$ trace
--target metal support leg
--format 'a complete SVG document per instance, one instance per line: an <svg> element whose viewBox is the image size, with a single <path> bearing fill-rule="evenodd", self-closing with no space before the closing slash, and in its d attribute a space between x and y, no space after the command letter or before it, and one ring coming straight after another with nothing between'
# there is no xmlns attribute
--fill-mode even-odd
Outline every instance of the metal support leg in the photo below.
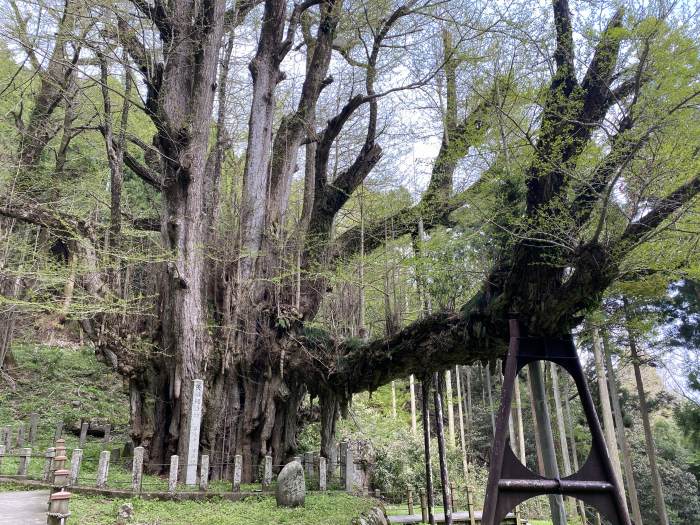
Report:
<svg viewBox="0 0 700 525"><path fill-rule="evenodd" d="M556 494L578 498L596 508L614 525L632 525L622 499L622 493L616 481L594 404L571 336L561 339L520 337L518 321L510 320L510 342L508 356L505 364L504 381L495 437L491 453L490 469L482 525L498 525L510 510L522 502L534 496ZM590 455L579 471L565 478L548 478L537 475L519 461L510 447L508 435L508 417L512 404L514 384L519 370L530 363L545 360L559 365L571 375L577 387L592 439Z"/></svg>

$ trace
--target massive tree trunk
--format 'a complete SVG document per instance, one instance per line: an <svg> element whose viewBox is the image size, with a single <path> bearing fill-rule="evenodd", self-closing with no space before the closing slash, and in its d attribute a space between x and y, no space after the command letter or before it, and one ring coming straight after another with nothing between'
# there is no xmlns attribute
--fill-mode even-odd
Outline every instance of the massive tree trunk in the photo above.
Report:
<svg viewBox="0 0 700 525"><path fill-rule="evenodd" d="M218 67L218 58L224 30L225 1L221 0L198 2L179 0L166 12L147 10L155 25L162 27L161 38L167 49L167 62L151 75L148 105L157 131L156 143L163 159L162 192L164 208L161 230L162 242L170 257L163 267L159 280L161 334L160 355L135 372L130 382L131 396L132 436L136 443L148 447L152 464L162 464L171 452L187 458L187 439L180 439L189 432L193 380L205 377L205 366L211 357L212 345L207 331L206 274L204 250L200 243L205 237L205 198L204 193L210 126Z"/></svg>

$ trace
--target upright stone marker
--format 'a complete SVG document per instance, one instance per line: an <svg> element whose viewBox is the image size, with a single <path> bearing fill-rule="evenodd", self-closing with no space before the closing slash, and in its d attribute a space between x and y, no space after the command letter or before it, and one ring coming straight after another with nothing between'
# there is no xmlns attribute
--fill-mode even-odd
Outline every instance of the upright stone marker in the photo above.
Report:
<svg viewBox="0 0 700 525"><path fill-rule="evenodd" d="M272 480L272 464L273 460L272 456L268 455L264 457L264 468L263 479L262 483L263 489L267 489L271 486Z"/></svg>
<svg viewBox="0 0 700 525"><path fill-rule="evenodd" d="M2 466L2 464L6 449L4 444L0 444L0 469Z"/></svg>
<svg viewBox="0 0 700 525"><path fill-rule="evenodd" d="M347 446L345 452L345 487L347 492L352 492L354 489L354 462L353 453L351 447Z"/></svg>
<svg viewBox="0 0 700 525"><path fill-rule="evenodd" d="M340 474L341 480L344 482L346 479L346 463L345 463L349 444L346 442L341 442L339 445L339 452Z"/></svg>
<svg viewBox="0 0 700 525"><path fill-rule="evenodd" d="M3 428L2 439L2 444L4 444L6 452L8 453L10 452L12 448L11 437L11 431L10 427L5 427Z"/></svg>
<svg viewBox="0 0 700 525"><path fill-rule="evenodd" d="M331 480L334 478L336 469L337 461L338 456L337 445L331 445L329 452L328 450L329 456L327 462L327 471L328 479Z"/></svg>
<svg viewBox="0 0 700 525"><path fill-rule="evenodd" d="M170 465L168 487L168 492L173 495L176 492L178 476L179 466L179 455L172 455L170 459Z"/></svg>
<svg viewBox="0 0 700 525"><path fill-rule="evenodd" d="M314 475L314 456L313 452L306 452L304 455L304 463L306 475L309 479L312 479Z"/></svg>
<svg viewBox="0 0 700 525"><path fill-rule="evenodd" d="M79 440L80 448L83 448L85 444L87 438L87 434L89 426L89 422L83 422L81 426L80 436Z"/></svg>
<svg viewBox="0 0 700 525"><path fill-rule="evenodd" d="M138 447L134 448L133 452L132 475L132 482L131 487L133 492L139 493L141 488L142 477L144 457L144 447Z"/></svg>
<svg viewBox="0 0 700 525"><path fill-rule="evenodd" d="M327 472L326 457L319 457L318 471L319 473L319 491L327 491Z"/></svg>
<svg viewBox="0 0 700 525"><path fill-rule="evenodd" d="M99 460L97 475L97 487L102 488L106 487L109 472L110 456L110 452L106 450L100 453Z"/></svg>
<svg viewBox="0 0 700 525"><path fill-rule="evenodd" d="M63 426L63 421L59 421L58 423L57 421L55 432L54 441L60 440L62 436Z"/></svg>
<svg viewBox="0 0 700 525"><path fill-rule="evenodd" d="M242 455L235 455L234 460L233 484L232 488L233 492L239 492L241 483L242 475Z"/></svg>
<svg viewBox="0 0 700 525"><path fill-rule="evenodd" d="M104 430L104 437L103 442L105 443L109 443L111 438L111 426L110 424L106 424Z"/></svg>
<svg viewBox="0 0 700 525"><path fill-rule="evenodd" d="M27 474L30 461L31 457L31 453L32 449L30 448L23 448L20 452L20 457L19 461L18 474L20 476L26 476Z"/></svg>
<svg viewBox="0 0 700 525"><path fill-rule="evenodd" d="M20 424L18 428L17 435L17 448L21 448L20 449L24 447L24 424Z"/></svg>
<svg viewBox="0 0 700 525"><path fill-rule="evenodd" d="M113 448L111 454L111 459L113 463L118 463L121 459L121 449L119 448Z"/></svg>
<svg viewBox="0 0 700 525"><path fill-rule="evenodd" d="M204 386L202 379L197 379L193 381L193 387L192 402L190 412L190 420L188 442L188 452L186 469L185 484L189 486L196 486L197 470L197 465L199 453L199 440L202 415L203 391Z"/></svg>
<svg viewBox="0 0 700 525"><path fill-rule="evenodd" d="M56 451L55 447L49 447L46 452L45 457L45 461L42 478L44 482L49 482L51 479L51 475L52 469L53 459L56 455Z"/></svg>
<svg viewBox="0 0 700 525"><path fill-rule="evenodd" d="M32 413L30 416L30 423L29 438L30 446L34 446L36 441L38 425L39 417L38 413Z"/></svg>
<svg viewBox="0 0 700 525"><path fill-rule="evenodd" d="M208 488L209 474L209 455L201 455L200 466L199 487L201 492L206 492Z"/></svg>
<svg viewBox="0 0 700 525"><path fill-rule="evenodd" d="M83 450L79 448L78 449L74 449L71 458L70 485L76 485L79 478L80 466L81 468Z"/></svg>

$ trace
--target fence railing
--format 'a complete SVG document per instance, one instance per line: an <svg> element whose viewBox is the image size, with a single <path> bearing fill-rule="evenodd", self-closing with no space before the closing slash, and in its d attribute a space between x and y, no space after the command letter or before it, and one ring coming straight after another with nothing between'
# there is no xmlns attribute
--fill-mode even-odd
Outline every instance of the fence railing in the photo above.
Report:
<svg viewBox="0 0 700 525"><path fill-rule="evenodd" d="M14 434L9 426L0 429L0 476L21 478L64 487L90 488L107 492L126 492L136 495L155 493L161 496L195 492L230 493L268 492L276 489L276 475L285 465L273 463L273 456L265 456L256 470L259 474L255 483L242 483L244 467L242 455L236 455L230 462L213 462L208 454L199 455L196 465L187 465L187 459L172 454L167 464L148 463L149 469L167 472L167 476L151 475L144 472L146 450L142 447L132 448L128 443L118 447L110 439L110 425L106 425L100 445L102 450L95 455L96 451L84 448L88 439L88 423L81 424L78 446L69 450L63 437L63 423L57 423L54 434L54 445L40 453L33 447L23 445L36 443L38 418L32 413L28 433L25 424L19 424ZM352 448L344 442L338 445L333 458L329 459L316 452L309 452L293 458L301 463L304 469L306 486L308 491L346 490L352 492L362 492L355 473L366 465L354 460ZM197 472L195 483L184 483L187 467L193 467ZM218 480L223 472L228 481Z"/></svg>

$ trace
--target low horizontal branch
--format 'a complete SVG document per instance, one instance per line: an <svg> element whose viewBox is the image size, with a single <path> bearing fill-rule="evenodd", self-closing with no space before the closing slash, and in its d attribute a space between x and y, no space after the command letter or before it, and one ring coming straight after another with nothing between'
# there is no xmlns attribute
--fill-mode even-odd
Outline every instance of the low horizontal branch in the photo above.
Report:
<svg viewBox="0 0 700 525"><path fill-rule="evenodd" d="M429 315L411 324L393 336L362 344L345 343L341 348L341 355L337 360L335 369L329 376L329 387L350 393L375 390L393 380L407 377L412 374L420 377L429 372L447 369L455 365L467 365L479 361L489 361L503 355L507 351L508 331L505 316L492 315L488 310L482 311L477 306L483 297L482 291L468 304L474 306L455 312L442 312Z"/></svg>
<svg viewBox="0 0 700 525"><path fill-rule="evenodd" d="M44 227L57 234L68 237L72 237L78 235L85 236L89 236L90 230L84 221L77 218L38 203L27 201L17 196L3 197L0 200L0 215L18 220L24 222Z"/></svg>

